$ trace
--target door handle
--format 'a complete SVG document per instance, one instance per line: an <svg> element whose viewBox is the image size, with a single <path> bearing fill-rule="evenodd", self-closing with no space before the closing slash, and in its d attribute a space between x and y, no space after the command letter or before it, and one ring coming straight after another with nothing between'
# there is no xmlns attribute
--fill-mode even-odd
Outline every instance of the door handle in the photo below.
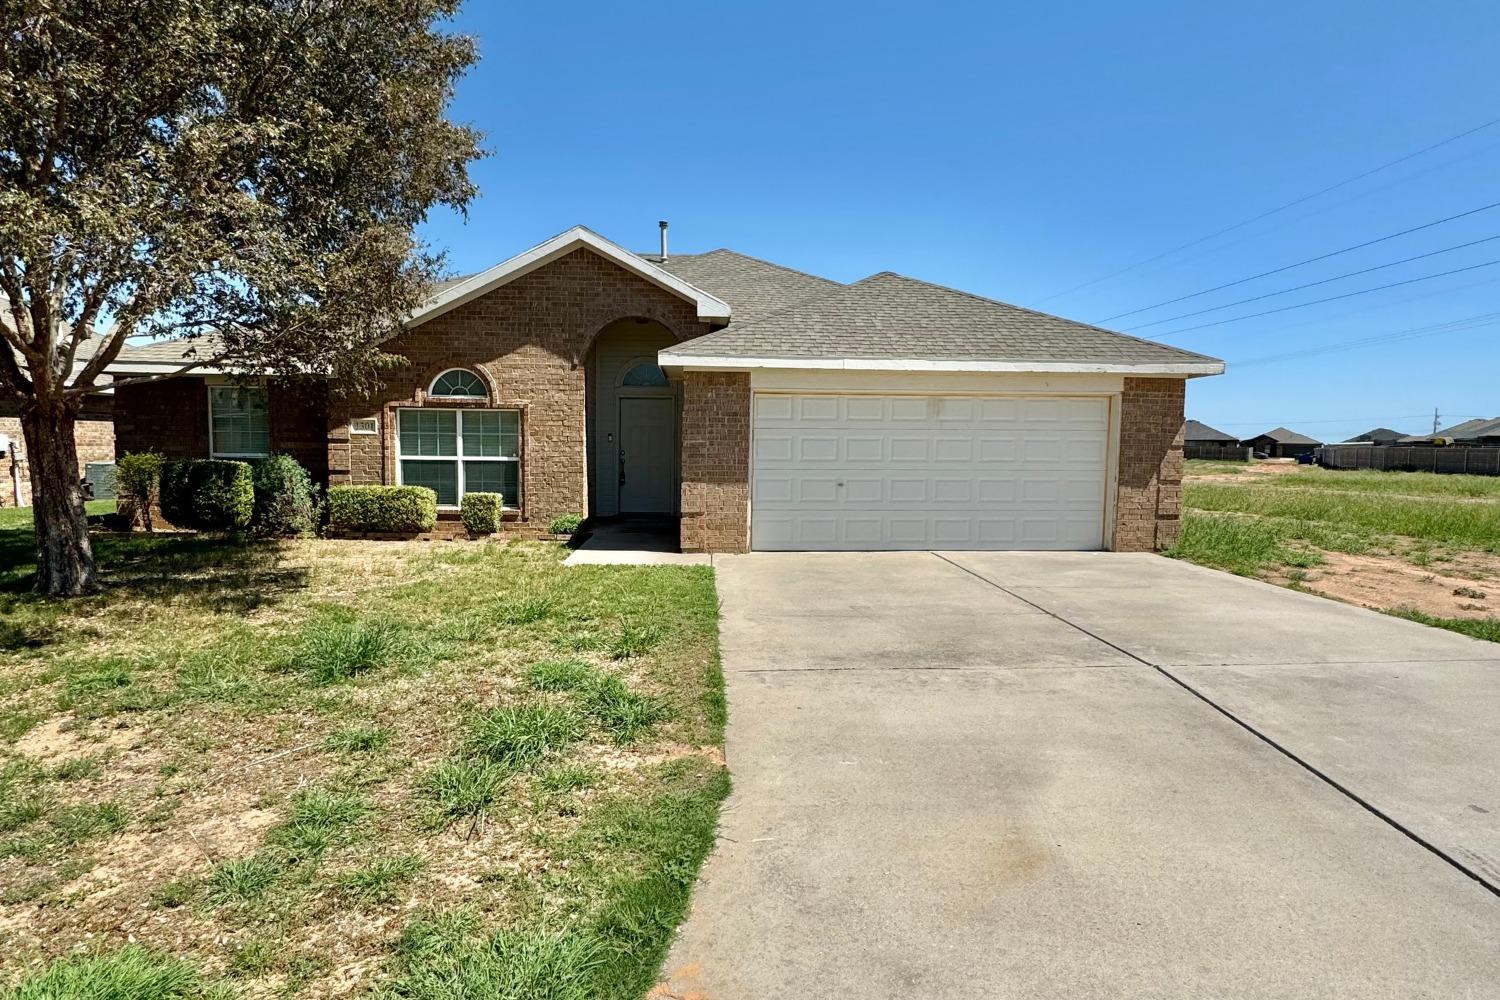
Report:
<svg viewBox="0 0 1500 1000"><path fill-rule="evenodd" d="M626 482L625 462L626 458L625 452L622 447L619 451L619 485L623 486Z"/></svg>

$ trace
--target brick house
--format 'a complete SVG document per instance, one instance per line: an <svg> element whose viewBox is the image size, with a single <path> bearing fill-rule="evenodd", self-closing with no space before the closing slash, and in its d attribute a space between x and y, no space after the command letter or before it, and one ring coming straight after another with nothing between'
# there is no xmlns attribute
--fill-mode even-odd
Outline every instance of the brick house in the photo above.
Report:
<svg viewBox="0 0 1500 1000"><path fill-rule="evenodd" d="M501 492L511 530L536 532L559 513L677 517L683 550L976 548L1151 550L1175 541L1179 515L1185 381L1224 370L1215 359L884 272L847 285L725 250L668 257L636 254L578 226L486 271L442 284L386 349L407 359L370 399L342 399L314 380L291 385L209 371L115 390L116 450L155 450L175 457L292 454L326 483L404 483L430 486L450 521L464 491ZM129 348L112 368L123 375L178 370L184 365L182 342Z"/></svg>
<svg viewBox="0 0 1500 1000"><path fill-rule="evenodd" d="M18 401L0 396L0 507L27 506L31 504L31 483ZM113 401L109 394L87 396L75 427L77 461L80 478L84 477L88 463L112 462L115 456L115 447L112 417Z"/></svg>

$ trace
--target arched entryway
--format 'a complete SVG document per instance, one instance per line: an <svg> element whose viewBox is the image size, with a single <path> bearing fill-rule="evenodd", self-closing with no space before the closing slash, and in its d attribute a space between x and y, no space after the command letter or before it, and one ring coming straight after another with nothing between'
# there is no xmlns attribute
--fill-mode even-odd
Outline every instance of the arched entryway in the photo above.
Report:
<svg viewBox="0 0 1500 1000"><path fill-rule="evenodd" d="M678 512L679 485L678 454L679 397L656 363L657 352L678 340L664 325L652 320L629 318L610 323L597 336L588 356L587 393L591 512L599 516L632 515L672 515Z"/></svg>

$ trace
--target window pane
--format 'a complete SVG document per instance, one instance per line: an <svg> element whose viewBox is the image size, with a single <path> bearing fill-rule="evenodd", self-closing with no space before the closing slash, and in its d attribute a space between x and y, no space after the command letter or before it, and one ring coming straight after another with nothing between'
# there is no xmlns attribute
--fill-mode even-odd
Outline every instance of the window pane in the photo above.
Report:
<svg viewBox="0 0 1500 1000"><path fill-rule="evenodd" d="M512 461L499 462L485 461L466 461L464 471L466 492L496 492L502 495L505 506L515 508L520 506L519 479L519 463Z"/></svg>
<svg viewBox="0 0 1500 1000"><path fill-rule="evenodd" d="M625 376L622 385L627 386L665 386L669 384L665 373L657 364L650 362L643 362L630 370Z"/></svg>
<svg viewBox="0 0 1500 1000"><path fill-rule="evenodd" d="M474 373L464 370L455 369L444 373L434 380L431 390L431 395L438 396L476 398L486 398L486 392L483 383Z"/></svg>
<svg viewBox="0 0 1500 1000"><path fill-rule="evenodd" d="M403 461L401 464L403 485L425 486L434 490L437 495L437 501L440 505L451 506L458 504L457 462L427 461Z"/></svg>
<svg viewBox="0 0 1500 1000"><path fill-rule="evenodd" d="M500 425L500 414L496 412L466 412L463 416L463 446L465 456L501 456Z"/></svg>
<svg viewBox="0 0 1500 1000"><path fill-rule="evenodd" d="M402 456L453 456L457 454L457 413L452 410L431 409L427 410L401 410L398 415L399 425L399 449Z"/></svg>
<svg viewBox="0 0 1500 1000"><path fill-rule="evenodd" d="M518 457L519 433L519 414L515 411L465 411L463 415L463 449L465 456L503 457L512 458Z"/></svg>
<svg viewBox="0 0 1500 1000"><path fill-rule="evenodd" d="M210 388L211 433L214 453L226 455L263 455L269 452L269 435L265 389L256 387L228 387L216 386Z"/></svg>

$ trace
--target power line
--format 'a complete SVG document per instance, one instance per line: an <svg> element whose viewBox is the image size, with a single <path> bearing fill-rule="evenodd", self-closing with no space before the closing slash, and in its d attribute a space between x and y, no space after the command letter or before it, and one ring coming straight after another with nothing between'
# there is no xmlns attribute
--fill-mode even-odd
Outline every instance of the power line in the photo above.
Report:
<svg viewBox="0 0 1500 1000"><path fill-rule="evenodd" d="M1493 266L1500 264L1500 259L1490 261L1438 273L1386 284L1301 303L1294 304L1260 312L1211 322L1165 332L1161 336L1167 337L1284 312L1412 284Z"/></svg>
<svg viewBox="0 0 1500 1000"><path fill-rule="evenodd" d="M1113 278L1186 249L1196 246L1361 180L1500 123L1500 118L1495 118L1405 155L1236 223L1105 275L1052 294L1039 301L1044 302Z"/></svg>
<svg viewBox="0 0 1500 1000"><path fill-rule="evenodd" d="M1230 363L1236 369L1344 351L1360 347L1500 325L1500 312L1491 312L1440 323L1356 339L1328 344L1302 350L1255 357Z"/></svg>
<svg viewBox="0 0 1500 1000"><path fill-rule="evenodd" d="M1259 295L1133 326L1123 328L1129 332L1197 316L1318 286L1468 248L1500 239L1500 234L1378 265Z"/></svg>
<svg viewBox="0 0 1500 1000"><path fill-rule="evenodd" d="M1371 246L1499 207L1500 200L1474 209L1357 244L1206 289L1110 316L1097 321L1100 325L1111 321L1229 288Z"/></svg>
<svg viewBox="0 0 1500 1000"><path fill-rule="evenodd" d="M1300 214L1281 219L1259 229L1169 261L1165 261L1140 273L1144 275L1162 273L1260 239L1278 230L1310 220L1375 196L1403 184L1448 168L1454 165L1500 149L1500 142L1473 150L1413 172L1396 177L1389 181L1366 188L1350 196Z"/></svg>

